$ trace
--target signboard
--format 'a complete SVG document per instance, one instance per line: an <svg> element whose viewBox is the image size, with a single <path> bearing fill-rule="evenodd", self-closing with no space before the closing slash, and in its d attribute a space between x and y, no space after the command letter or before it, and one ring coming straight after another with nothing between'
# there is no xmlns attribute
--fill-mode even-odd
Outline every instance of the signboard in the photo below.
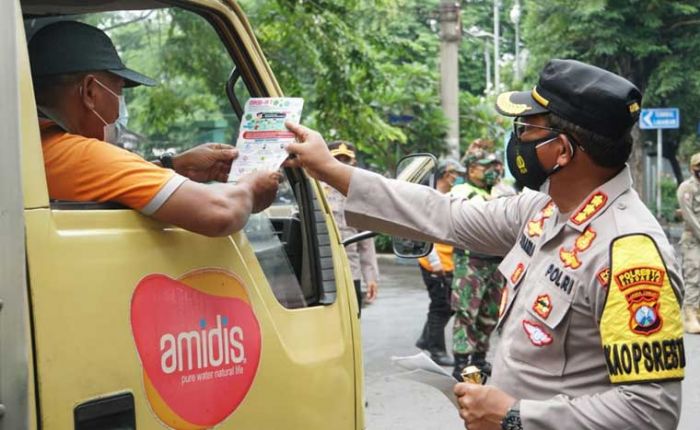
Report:
<svg viewBox="0 0 700 430"><path fill-rule="evenodd" d="M678 108L651 108L649 109L642 109L639 122L640 129L677 129L680 125L680 114Z"/></svg>

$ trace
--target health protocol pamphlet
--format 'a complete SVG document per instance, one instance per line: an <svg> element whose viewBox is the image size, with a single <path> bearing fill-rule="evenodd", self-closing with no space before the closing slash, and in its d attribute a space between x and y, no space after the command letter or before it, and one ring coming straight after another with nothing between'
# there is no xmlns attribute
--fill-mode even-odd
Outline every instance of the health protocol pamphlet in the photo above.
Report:
<svg viewBox="0 0 700 430"><path fill-rule="evenodd" d="M303 105L303 98L251 98L246 102L236 146L239 152L238 158L233 162L228 181L235 182L244 174L261 170L277 171L288 155L285 149L288 143L294 142L295 135L284 126L285 121L289 121L299 124Z"/></svg>

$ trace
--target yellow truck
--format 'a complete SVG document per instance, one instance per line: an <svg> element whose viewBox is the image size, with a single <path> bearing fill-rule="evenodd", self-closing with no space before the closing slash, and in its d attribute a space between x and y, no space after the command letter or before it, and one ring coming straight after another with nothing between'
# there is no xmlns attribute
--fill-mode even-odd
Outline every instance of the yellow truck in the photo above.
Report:
<svg viewBox="0 0 700 430"><path fill-rule="evenodd" d="M231 0L6 0L0 8L0 151L0 429L151 429L156 428L262 430L364 429L362 357L357 307L345 253L319 184L299 170L286 170L286 196L267 212L253 217L244 231L225 238L207 238L154 220L117 205L55 201L49 200L25 34L47 20L71 18L92 23L100 13L120 17L143 14L130 25L154 25L154 17L166 10L194 16L213 34L212 39L198 37L191 40L215 40L231 61L230 75L222 78L221 97L226 99L232 115L240 119L246 98L282 95L242 9Z"/></svg>

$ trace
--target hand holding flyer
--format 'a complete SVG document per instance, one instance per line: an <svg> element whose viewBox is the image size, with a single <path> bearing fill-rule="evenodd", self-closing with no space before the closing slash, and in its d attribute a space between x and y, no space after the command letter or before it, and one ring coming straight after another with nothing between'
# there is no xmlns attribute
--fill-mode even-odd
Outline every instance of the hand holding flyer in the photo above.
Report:
<svg viewBox="0 0 700 430"><path fill-rule="evenodd" d="M294 141L295 135L284 126L285 121L289 121L299 124L303 103L303 98L251 98L246 102L236 146L239 152L238 158L233 162L229 175L228 182L235 182L242 175L260 170L278 170L288 155L285 149L287 144Z"/></svg>

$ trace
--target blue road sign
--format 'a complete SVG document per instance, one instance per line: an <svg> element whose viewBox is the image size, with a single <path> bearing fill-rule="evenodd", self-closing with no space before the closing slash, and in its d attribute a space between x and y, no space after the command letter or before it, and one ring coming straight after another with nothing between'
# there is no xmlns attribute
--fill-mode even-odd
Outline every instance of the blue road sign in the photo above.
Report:
<svg viewBox="0 0 700 430"><path fill-rule="evenodd" d="M680 125L680 114L678 108L651 108L649 109L642 109L640 117L639 124L641 129L677 129Z"/></svg>

